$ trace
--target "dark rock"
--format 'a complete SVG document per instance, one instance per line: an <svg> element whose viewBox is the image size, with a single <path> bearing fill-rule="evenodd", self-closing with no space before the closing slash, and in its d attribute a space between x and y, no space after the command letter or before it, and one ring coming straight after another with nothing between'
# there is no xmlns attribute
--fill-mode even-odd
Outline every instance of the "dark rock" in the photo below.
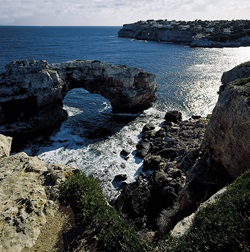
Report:
<svg viewBox="0 0 250 252"><path fill-rule="evenodd" d="M123 149L120 153L121 156L125 158L126 157L130 154L130 151Z"/></svg>
<svg viewBox="0 0 250 252"><path fill-rule="evenodd" d="M164 185L169 184L172 178L168 176L169 175L165 172L161 170L160 170L153 173L152 178L152 180L153 184L154 184L159 187L166 186Z"/></svg>
<svg viewBox="0 0 250 252"><path fill-rule="evenodd" d="M201 118L201 116L197 115L192 115L192 119L195 119L196 120Z"/></svg>
<svg viewBox="0 0 250 252"><path fill-rule="evenodd" d="M160 156L152 155L148 155L145 159L144 157L143 170L143 171L154 170L159 170L164 169L166 164L165 159Z"/></svg>
<svg viewBox="0 0 250 252"><path fill-rule="evenodd" d="M166 113L165 118L166 121L177 123L181 121L182 121L182 113L178 111L170 111Z"/></svg>
<svg viewBox="0 0 250 252"><path fill-rule="evenodd" d="M150 196L150 190L149 186L145 183L143 183L136 181L136 182L129 184L125 187L120 195L115 202L115 206L123 215L133 219L140 217L142 217L146 214L149 200Z"/></svg>
<svg viewBox="0 0 250 252"><path fill-rule="evenodd" d="M151 131L155 129L155 127L152 123L148 123L145 125L144 126L142 130L142 132Z"/></svg>
<svg viewBox="0 0 250 252"><path fill-rule="evenodd" d="M164 158L173 160L176 156L176 150L172 148L165 148L155 153L155 155L158 155Z"/></svg>
<svg viewBox="0 0 250 252"><path fill-rule="evenodd" d="M115 182L119 182L124 181L127 179L127 175L125 174L118 174L120 175L116 175L113 181Z"/></svg>
<svg viewBox="0 0 250 252"><path fill-rule="evenodd" d="M140 157L144 157L148 154L150 147L150 143L147 141L142 139L142 141L141 139L137 145L136 144L137 151L136 155Z"/></svg>

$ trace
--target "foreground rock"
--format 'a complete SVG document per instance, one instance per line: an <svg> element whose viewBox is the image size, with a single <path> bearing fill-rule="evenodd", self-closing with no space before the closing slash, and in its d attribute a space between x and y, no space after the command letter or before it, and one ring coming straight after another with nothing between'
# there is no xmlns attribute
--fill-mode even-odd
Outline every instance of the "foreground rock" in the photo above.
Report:
<svg viewBox="0 0 250 252"><path fill-rule="evenodd" d="M128 68L125 66L116 66L98 61L77 60L58 64L49 64L46 60L36 61L33 59L14 61L6 66L6 71L0 75L0 132L6 135L29 137L33 134L50 129L54 129L57 126L67 117L67 113L63 110L63 106L62 102L67 92L74 88L83 88L92 93L98 93L110 100L113 110L119 112L137 112L142 110L149 106L156 98L156 91L157 87L154 75L145 72L141 69L133 68Z"/></svg>
<svg viewBox="0 0 250 252"><path fill-rule="evenodd" d="M66 167L51 165L47 165L36 157L30 157L23 153L19 153L12 156L7 156L0 158L0 225L0 251L11 252L16 252L21 251L25 248L30 248L34 246L40 234L43 227L46 223L52 217L58 213L59 204L58 203L58 187L61 182L65 180L65 176L72 174L75 170ZM8 147L2 141L0 146L5 146L4 149ZM1 135L1 139L6 138ZM9 142L8 137L5 142Z"/></svg>

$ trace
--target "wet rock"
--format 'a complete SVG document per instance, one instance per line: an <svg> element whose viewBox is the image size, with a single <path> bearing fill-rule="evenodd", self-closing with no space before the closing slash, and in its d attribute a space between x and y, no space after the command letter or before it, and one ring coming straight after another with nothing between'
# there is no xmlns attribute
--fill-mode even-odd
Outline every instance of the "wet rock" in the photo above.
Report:
<svg viewBox="0 0 250 252"><path fill-rule="evenodd" d="M113 181L115 182L119 182L124 181L127 179L127 175L125 174L118 174L120 175L116 175Z"/></svg>
<svg viewBox="0 0 250 252"><path fill-rule="evenodd" d="M144 157L148 154L150 147L150 142L147 141L142 139L142 141L141 139L137 145L136 144L137 151L136 155L140 157Z"/></svg>
<svg viewBox="0 0 250 252"><path fill-rule="evenodd" d="M127 158L130 153L130 151L125 149L123 149L120 153L120 154L123 158Z"/></svg>
<svg viewBox="0 0 250 252"><path fill-rule="evenodd" d="M153 155L149 155L144 158L143 167L143 171L154 170L159 170L164 169L166 164L165 159L160 156Z"/></svg>
<svg viewBox="0 0 250 252"><path fill-rule="evenodd" d="M155 129L155 125L151 123L147 123L146 126L145 124L142 130L142 132L151 131Z"/></svg>
<svg viewBox="0 0 250 252"><path fill-rule="evenodd" d="M199 115L192 115L192 119L195 119L196 120L201 118L201 116Z"/></svg>
<svg viewBox="0 0 250 252"><path fill-rule="evenodd" d="M170 111L166 113L165 118L166 121L177 123L181 121L182 121L182 113L178 111Z"/></svg>

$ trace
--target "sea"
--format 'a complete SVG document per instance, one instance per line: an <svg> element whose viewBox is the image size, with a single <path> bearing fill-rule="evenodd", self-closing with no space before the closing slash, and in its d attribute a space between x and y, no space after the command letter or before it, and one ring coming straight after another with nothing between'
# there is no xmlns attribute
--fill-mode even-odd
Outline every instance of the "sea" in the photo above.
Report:
<svg viewBox="0 0 250 252"><path fill-rule="evenodd" d="M51 63L56 63L79 59L98 60L115 64L140 68L156 75L158 86L157 99L150 108L139 114L125 114L113 113L110 102L98 94L92 94L82 89L71 90L64 98L63 104L69 115L68 119L45 141L34 140L22 149L29 155L36 155L47 163L67 165L77 167L86 173L86 175L95 177L100 183L106 197L111 202L120 194L121 182L113 181L116 175L127 175L126 183L132 183L142 171L142 160L136 156L136 145L140 138L140 132L146 123L151 122L158 126L163 122L165 113L171 110L178 110L183 113L183 118L187 119L194 115L206 116L212 112L218 98L218 91L221 84L221 77L224 71L229 70L239 64L250 60L250 47L228 48L191 48L187 46L178 44L142 41L126 38L119 38L117 34L121 27L42 27L0 26L0 72L3 72L6 64L18 59L33 58L37 60L44 59ZM122 149L130 153L126 159L121 153Z"/></svg>

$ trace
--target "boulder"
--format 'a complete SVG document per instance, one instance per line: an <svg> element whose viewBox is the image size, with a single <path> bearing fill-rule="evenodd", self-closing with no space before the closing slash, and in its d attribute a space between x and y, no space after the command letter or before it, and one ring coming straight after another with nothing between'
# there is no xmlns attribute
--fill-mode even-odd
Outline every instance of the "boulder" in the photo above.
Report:
<svg viewBox="0 0 250 252"><path fill-rule="evenodd" d="M165 118L166 121L171 122L177 123L181 121L182 121L182 113L178 111L170 111L166 113Z"/></svg>
<svg viewBox="0 0 250 252"><path fill-rule="evenodd" d="M67 92L74 88L82 88L87 90L92 93L98 93L110 100L112 107L115 112L139 112L150 106L151 102L156 101L156 92L157 86L155 76L137 68L128 68L125 66L118 66L108 63L103 63L99 61L77 60L63 63L51 64L44 60L37 61L33 59L26 59L24 60L14 61L6 66L5 71L0 76L0 132L5 135L18 136L23 136L27 137L33 134L57 127L67 116L67 112L63 110L63 106L62 102Z"/></svg>

